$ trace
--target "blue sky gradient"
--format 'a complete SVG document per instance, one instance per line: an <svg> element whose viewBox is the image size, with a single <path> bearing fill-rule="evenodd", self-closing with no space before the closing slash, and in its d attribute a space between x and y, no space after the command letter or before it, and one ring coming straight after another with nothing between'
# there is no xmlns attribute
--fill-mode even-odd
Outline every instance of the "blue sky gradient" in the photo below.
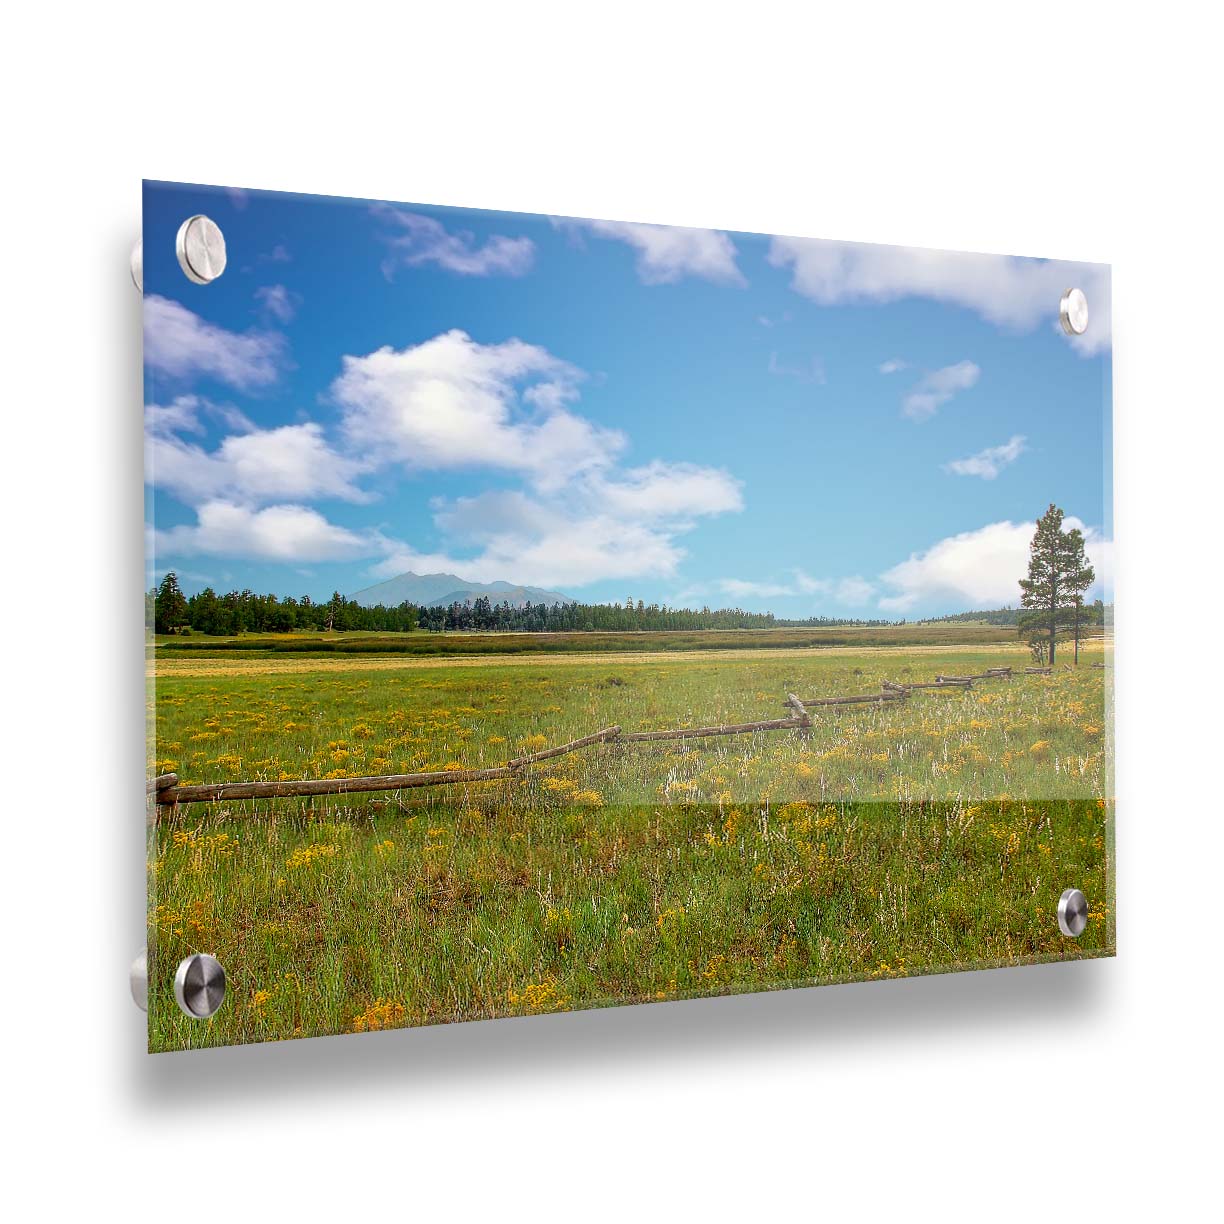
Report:
<svg viewBox="0 0 1224 1224"><path fill-rule="evenodd" d="M1109 567L1109 275L1106 267L516 215L146 182L144 189L147 489L152 578L175 568L186 590L239 588L323 597L352 592L406 569L449 569L464 578L544 585L588 601L636 600L771 610L783 616L919 617L1016 602L1032 522L1053 500L1083 524L1102 580ZM215 283L198 287L185 279L173 255L176 229L192 213L210 215L226 234L229 267ZM1074 283L1088 294L1092 323L1086 336L1068 339L1057 326L1058 295Z"/></svg>

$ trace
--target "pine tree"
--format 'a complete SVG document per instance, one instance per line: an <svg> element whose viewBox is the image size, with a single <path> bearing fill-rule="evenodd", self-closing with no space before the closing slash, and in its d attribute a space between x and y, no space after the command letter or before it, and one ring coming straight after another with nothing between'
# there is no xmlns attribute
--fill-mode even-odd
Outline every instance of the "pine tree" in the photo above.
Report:
<svg viewBox="0 0 1224 1224"><path fill-rule="evenodd" d="M1048 636L1048 664L1054 665L1057 634L1060 626L1077 620L1083 594L1093 582L1095 575L1085 556L1082 532L1077 529L1067 532L1063 531L1064 512L1051 503L1046 513L1038 520L1031 544L1028 578L1020 580L1022 607L1028 611L1020 617L1020 633L1029 635L1031 642Z"/></svg>
<svg viewBox="0 0 1224 1224"><path fill-rule="evenodd" d="M1073 599L1074 647L1074 662L1078 666L1081 623L1083 619L1083 596L1095 580L1095 573L1086 556L1083 533L1077 528L1066 533L1069 568L1065 583Z"/></svg>
<svg viewBox="0 0 1224 1224"><path fill-rule="evenodd" d="M155 601L155 632L162 634L173 633L188 621L188 611L187 602L178 583L176 574L171 570L164 577L158 589Z"/></svg>
<svg viewBox="0 0 1224 1224"><path fill-rule="evenodd" d="M326 630L334 630L341 631L347 628L344 617L345 605L344 597L336 590L327 606L325 625Z"/></svg>

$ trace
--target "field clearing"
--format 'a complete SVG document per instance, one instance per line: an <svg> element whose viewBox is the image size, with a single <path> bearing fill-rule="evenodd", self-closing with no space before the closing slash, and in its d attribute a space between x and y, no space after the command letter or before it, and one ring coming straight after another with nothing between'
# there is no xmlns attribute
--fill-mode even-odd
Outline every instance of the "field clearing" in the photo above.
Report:
<svg viewBox="0 0 1224 1224"><path fill-rule="evenodd" d="M586 656L611 653L687 653L708 651L890 646L911 646L997 643L1015 647L1016 629L1003 626L960 624L896 624L872 626L644 631L536 632L419 631L396 633L311 631L219 637L196 635L159 636L154 641L162 658L200 653L219 655L239 653L261 655L401 655L416 658L568 653Z"/></svg>
<svg viewBox="0 0 1224 1224"><path fill-rule="evenodd" d="M417 657L401 655L283 655L236 653L157 655L156 669L150 657L147 670L148 677L264 676L336 671L360 671L375 672L408 669L453 669L457 667L553 667L620 666L636 663L660 663L659 651L627 651L542 654L524 653L442 657ZM770 647L766 657L773 659L811 659L817 649L821 657L896 656L905 658L979 656L1020 666L1028 662L1027 652L1017 651L1013 633L1005 643L856 646ZM664 658L668 665L697 665L749 658L755 653L739 649L668 653ZM1112 644L1106 639L1082 644L1080 654L1099 661Z"/></svg>
<svg viewBox="0 0 1224 1224"><path fill-rule="evenodd" d="M519 778L412 793L185 807L159 823L150 840L150 1048L161 1049L288 1037L1112 952L1114 937L1108 865L1112 839L1106 708L1108 642L1090 643L1079 670L981 683L971 692L921 692L894 706L812 710L813 729L662 745L608 745L534 767ZM1013 637L1006 644L472 658L158 656L155 771L176 770L186 782L341 776L498 765L517 753L563 742L616 722L631 731L783 717L786 691L806 698L876 691L884 679L903 682L1029 661ZM231 998L210 1023L191 1023L174 1008L169 981L179 957L211 950L231 974ZM1056 930L1056 896L1072 883L1093 902L1088 931L1073 944Z"/></svg>

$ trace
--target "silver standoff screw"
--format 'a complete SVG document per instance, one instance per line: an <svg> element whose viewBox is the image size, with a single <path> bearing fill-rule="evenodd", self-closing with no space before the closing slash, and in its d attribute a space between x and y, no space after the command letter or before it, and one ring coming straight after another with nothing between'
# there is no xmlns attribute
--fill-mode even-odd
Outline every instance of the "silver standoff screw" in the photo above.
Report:
<svg viewBox="0 0 1224 1224"><path fill-rule="evenodd" d="M129 983L133 1000L140 1009L147 1012L147 950L142 950L138 956L132 961L129 972Z"/></svg>
<svg viewBox="0 0 1224 1224"><path fill-rule="evenodd" d="M1060 298L1059 311L1060 323L1066 335L1083 335L1088 325L1088 304L1084 292L1077 288L1068 288Z"/></svg>
<svg viewBox="0 0 1224 1224"><path fill-rule="evenodd" d="M205 1019L213 1015L222 1005L226 991L226 980L223 968L215 958L207 954L195 954L184 959L178 966L174 985L176 1001L183 1012L193 1019Z"/></svg>
<svg viewBox="0 0 1224 1224"><path fill-rule="evenodd" d="M1057 914L1059 927L1063 935L1073 938L1078 938L1086 927L1088 916L1088 902L1083 892L1075 888L1069 888L1062 893L1059 900Z"/></svg>
<svg viewBox="0 0 1224 1224"><path fill-rule="evenodd" d="M130 269L133 282L138 291L143 294L143 240L139 239L135 244L130 255Z"/></svg>
<svg viewBox="0 0 1224 1224"><path fill-rule="evenodd" d="M182 223L176 237L176 253L180 267L189 280L196 284L208 284L222 275L225 270L227 260L225 239L219 227L205 215L194 215Z"/></svg>

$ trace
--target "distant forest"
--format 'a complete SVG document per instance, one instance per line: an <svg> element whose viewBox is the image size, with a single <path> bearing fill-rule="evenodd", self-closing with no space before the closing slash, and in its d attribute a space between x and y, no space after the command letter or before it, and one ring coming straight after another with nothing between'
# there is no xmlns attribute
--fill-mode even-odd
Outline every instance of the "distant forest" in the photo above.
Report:
<svg viewBox="0 0 1224 1224"><path fill-rule="evenodd" d="M929 618L923 622L928 624L973 622L1001 626L1019 626L1022 608L1009 608L981 611L971 611L934 618ZM1112 620L1113 605L1104 605L1100 599L1084 606L1081 623L1085 625L1101 625Z"/></svg>
<svg viewBox="0 0 1224 1224"><path fill-rule="evenodd" d="M213 636L232 636L243 633L285 633L303 630L368 631L388 633L422 631L542 632L798 628L809 627L884 626L892 621L818 617L796 620L738 609L676 608L629 599L623 604L527 604L522 607L493 603L486 597L442 607L421 607L406 602L394 607L365 607L336 592L326 601L233 591L219 596L211 587L187 598L172 571L146 594L145 624L159 634L198 633Z"/></svg>

